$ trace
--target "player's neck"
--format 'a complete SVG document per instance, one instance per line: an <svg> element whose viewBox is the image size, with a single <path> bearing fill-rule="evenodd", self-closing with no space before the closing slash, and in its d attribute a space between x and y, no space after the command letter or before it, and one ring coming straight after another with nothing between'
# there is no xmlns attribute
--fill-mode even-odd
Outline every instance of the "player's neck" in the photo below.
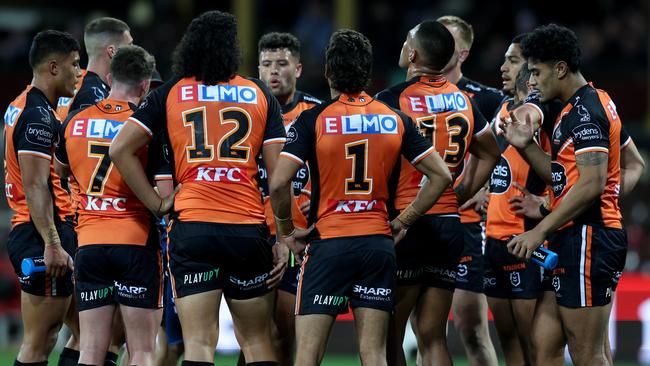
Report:
<svg viewBox="0 0 650 366"><path fill-rule="evenodd" d="M56 106L60 95L57 94L54 82L43 77L39 77L36 73L33 77L31 84L34 87L40 90L47 98L51 105Z"/></svg>
<svg viewBox="0 0 650 366"><path fill-rule="evenodd" d="M128 102L139 106L141 99L141 95L138 90L136 90L132 87L124 86L114 83L113 84L111 90L107 98L112 100Z"/></svg>
<svg viewBox="0 0 650 366"><path fill-rule="evenodd" d="M431 76L438 77L443 75L439 70L435 70L426 66L412 64L408 66L406 78L409 80L415 77L427 76Z"/></svg>
<svg viewBox="0 0 650 366"><path fill-rule="evenodd" d="M456 84L462 79L463 75L461 70L460 63L457 63L454 67L445 73L445 75L450 82L454 84Z"/></svg>
<svg viewBox="0 0 650 366"><path fill-rule="evenodd" d="M107 75L110 71L110 61L100 58L94 58L89 60L86 70L93 73L97 74L104 83L107 83Z"/></svg>
<svg viewBox="0 0 650 366"><path fill-rule="evenodd" d="M564 102L568 101L577 91L588 83L580 71L567 75L564 87L560 90L560 97L563 103Z"/></svg>
<svg viewBox="0 0 650 366"><path fill-rule="evenodd" d="M280 96L276 97L282 106L288 105L288 104L292 103L293 100L295 95L296 90L294 87L290 93L284 96Z"/></svg>

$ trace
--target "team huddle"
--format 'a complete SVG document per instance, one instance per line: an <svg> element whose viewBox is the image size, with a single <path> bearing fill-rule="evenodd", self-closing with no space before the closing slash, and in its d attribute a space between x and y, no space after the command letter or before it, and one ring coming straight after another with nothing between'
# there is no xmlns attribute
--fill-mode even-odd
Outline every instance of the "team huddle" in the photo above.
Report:
<svg viewBox="0 0 650 366"><path fill-rule="evenodd" d="M5 114L5 192L14 214L7 247L21 286L24 339L14 365L46 365L63 322L72 331L58 365L115 365L125 343L127 365L175 365L183 352L183 365L212 365L217 344L221 298L225 296L241 350L239 365L317 365L322 361L335 317L352 309L362 365L407 365L402 345L409 322L418 340L418 365L452 365L446 338L450 310L472 365L498 365L487 327L487 308L491 309L507 365L563 365L565 344L575 365L612 365L607 329L612 300L626 258L627 240L621 221L618 197L632 191L645 165L607 93L594 87L580 72L581 52L575 33L553 23L515 37L505 48L502 90L490 89L463 76L461 69L473 43L473 27L455 15L421 22L408 32L399 57L399 66L406 70L406 81L371 96L365 92L372 74L372 47L367 37L353 30L336 30L325 50L324 70L332 98L324 102L295 88L302 71L299 39L288 33L266 33L258 42L259 79L238 74L241 56L234 16L212 10L194 18L173 53L173 77L163 83L150 53L133 43L128 24L113 18L94 19L85 27L84 42L89 61L85 71L79 65L80 44L67 33L47 29L34 37L28 58L34 74L31 84L9 105ZM540 245L558 254L558 265L549 271L529 260ZM23 274L22 263L43 256L45 271Z"/></svg>

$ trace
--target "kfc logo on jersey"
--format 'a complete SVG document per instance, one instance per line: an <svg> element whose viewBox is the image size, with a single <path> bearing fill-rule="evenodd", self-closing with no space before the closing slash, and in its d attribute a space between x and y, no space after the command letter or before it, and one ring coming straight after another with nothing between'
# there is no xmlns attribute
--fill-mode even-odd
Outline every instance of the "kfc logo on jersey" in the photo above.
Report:
<svg viewBox="0 0 650 366"><path fill-rule="evenodd" d="M511 169L508 160L503 156L502 156L499 163L494 167L490 180L490 192L494 194L502 194L508 191L510 187L512 179Z"/></svg>
<svg viewBox="0 0 650 366"><path fill-rule="evenodd" d="M233 85L213 85L191 84L182 86L178 89L178 102L200 101L201 102L227 102L234 103L257 104L258 98L256 89L252 87Z"/></svg>
<svg viewBox="0 0 650 366"><path fill-rule="evenodd" d="M23 110L19 108L11 105L9 105L4 115L4 121L6 125L10 126L14 126L15 123L18 117L22 111Z"/></svg>
<svg viewBox="0 0 650 366"><path fill-rule="evenodd" d="M70 134L71 137L82 137L91 138L108 139L112 140L120 130L124 124L124 122L104 119L81 119L77 120L74 120Z"/></svg>
<svg viewBox="0 0 650 366"><path fill-rule="evenodd" d="M245 176L239 168L217 167L198 167L196 170L195 181L216 182L227 182L238 183L245 179Z"/></svg>
<svg viewBox="0 0 650 366"><path fill-rule="evenodd" d="M384 204L378 204L378 200L345 200L343 201L331 201L330 204L333 203L336 205L334 212L350 213L370 211L377 210L384 210Z"/></svg>
<svg viewBox="0 0 650 366"><path fill-rule="evenodd" d="M127 210L127 199L119 197L98 197L86 195L82 195L80 201L84 210L89 211L110 211L123 212Z"/></svg>
<svg viewBox="0 0 650 366"><path fill-rule="evenodd" d="M430 113L438 113L456 111L463 111L468 110L468 98L461 92L452 92L454 93L449 93L433 95L427 95L407 96L408 105L411 112Z"/></svg>
<svg viewBox="0 0 650 366"><path fill-rule="evenodd" d="M602 139L602 135L601 130L596 124L590 123L586 123L575 127L572 131L574 143L587 142Z"/></svg>
<svg viewBox="0 0 650 366"><path fill-rule="evenodd" d="M398 134L398 123L396 115L368 114L355 114L357 115L322 117L322 129L326 135L331 134L347 135L354 134Z"/></svg>
<svg viewBox="0 0 650 366"><path fill-rule="evenodd" d="M552 170L552 187L555 199L562 195L563 192L567 183L566 172L564 166L557 162L552 162L551 166Z"/></svg>

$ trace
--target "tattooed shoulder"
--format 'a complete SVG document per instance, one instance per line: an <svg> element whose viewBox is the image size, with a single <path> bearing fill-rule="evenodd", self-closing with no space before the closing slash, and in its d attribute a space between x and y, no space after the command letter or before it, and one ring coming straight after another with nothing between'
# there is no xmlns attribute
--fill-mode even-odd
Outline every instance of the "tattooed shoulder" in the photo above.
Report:
<svg viewBox="0 0 650 366"><path fill-rule="evenodd" d="M587 152L576 156L576 164L580 166L593 166L602 164L607 163L608 159L608 154L604 152Z"/></svg>

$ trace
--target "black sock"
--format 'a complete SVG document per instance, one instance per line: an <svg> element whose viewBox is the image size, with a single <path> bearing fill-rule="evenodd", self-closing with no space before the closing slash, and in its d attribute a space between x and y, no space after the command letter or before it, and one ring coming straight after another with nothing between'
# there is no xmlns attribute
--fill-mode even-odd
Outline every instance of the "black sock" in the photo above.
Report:
<svg viewBox="0 0 650 366"><path fill-rule="evenodd" d="M256 362L246 363L246 366L279 366L279 363L274 361L260 361Z"/></svg>
<svg viewBox="0 0 650 366"><path fill-rule="evenodd" d="M47 361L36 362L30 363L23 363L19 361L16 359L14 363L14 366L47 366Z"/></svg>
<svg viewBox="0 0 650 366"><path fill-rule="evenodd" d="M116 366L117 364L119 355L115 353L111 352L107 352L106 356L105 357L105 361L104 366Z"/></svg>
<svg viewBox="0 0 650 366"><path fill-rule="evenodd" d="M195 361L191 361L183 360L181 366L214 366L214 363L210 362Z"/></svg>
<svg viewBox="0 0 650 366"><path fill-rule="evenodd" d="M62 351L59 357L58 366L77 366L79 359L80 354L79 351L71 349L66 347Z"/></svg>

